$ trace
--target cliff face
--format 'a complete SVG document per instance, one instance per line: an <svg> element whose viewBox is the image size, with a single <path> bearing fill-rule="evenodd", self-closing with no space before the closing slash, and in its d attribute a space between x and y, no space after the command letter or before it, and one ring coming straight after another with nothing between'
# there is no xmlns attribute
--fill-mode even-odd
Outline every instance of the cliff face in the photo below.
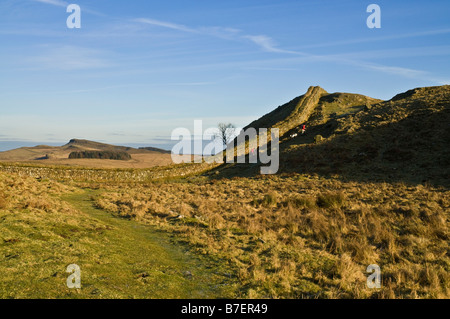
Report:
<svg viewBox="0 0 450 319"><path fill-rule="evenodd" d="M381 102L381 100L374 99L363 95L347 93L336 93L330 94L325 90L319 86L311 86L304 95L295 98L289 102L278 107L274 110L249 124L243 129L254 128L257 130L263 128L278 128L280 140L283 142L291 134L299 131L299 126L306 123L308 131L310 127L328 122L332 118L340 117L355 113L363 109L368 105ZM243 140L238 137L238 141ZM269 135L268 140L272 138ZM237 153L241 156L244 154Z"/></svg>
<svg viewBox="0 0 450 319"><path fill-rule="evenodd" d="M311 86L305 94L296 98L285 104L280 106L273 111L254 121L244 128L245 129L252 127L256 129L263 128L278 128L281 135L307 121L309 117L318 104L321 97L328 94L325 90L318 86Z"/></svg>
<svg viewBox="0 0 450 319"><path fill-rule="evenodd" d="M318 86L311 86L306 93L299 101L295 107L293 111L284 121L277 123L274 127L278 127L279 129L280 136L284 135L288 131L297 127L308 120L310 116L317 106L321 97L328 94L325 90Z"/></svg>
<svg viewBox="0 0 450 319"><path fill-rule="evenodd" d="M311 86L304 95L295 98L289 102L278 107L274 110L249 124L244 129L252 127L256 129L263 128L278 128L280 137L306 123L308 126L322 124L334 116L340 117L355 113L382 101L359 94L345 93L329 93L319 86Z"/></svg>

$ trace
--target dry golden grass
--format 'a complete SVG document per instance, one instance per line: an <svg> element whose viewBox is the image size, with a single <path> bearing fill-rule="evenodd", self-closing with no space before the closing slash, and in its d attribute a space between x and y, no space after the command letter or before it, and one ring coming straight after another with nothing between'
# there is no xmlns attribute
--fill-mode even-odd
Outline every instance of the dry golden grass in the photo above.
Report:
<svg viewBox="0 0 450 319"><path fill-rule="evenodd" d="M99 207L119 215L158 225L176 235L180 240L188 243L200 253L223 256L237 268L236 274L241 281L243 297L364 298L448 298L450 284L449 217L450 194L446 189L420 185L346 182L294 175L249 179L244 178L178 183L171 182L143 185L128 189L112 187L95 201ZM378 263L382 272L382 289L368 289L366 285L366 266Z"/></svg>
<svg viewBox="0 0 450 319"><path fill-rule="evenodd" d="M144 223L155 225L165 230L200 254L211 255L234 268L234 277L240 281L240 291L236 297L303 298L448 298L450 282L449 219L450 193L446 188L418 184L345 181L298 174L251 178L213 179L197 176L181 179L134 183L130 181L141 176L171 176L182 171L205 169L201 165L195 169L189 165L147 171L74 169L70 168L33 167L16 165L3 167L15 174L0 174L0 217L2 221L2 238L6 256L15 256L12 252L20 246L26 260L37 267L42 260L31 251L41 251L40 255L53 255L45 245L62 236L73 236L72 228L80 230L77 234L85 234L91 243L97 240L95 223L79 224L87 218L57 198L62 194L75 191L75 187L53 182L53 178L73 183L68 177L72 176L78 185L97 185L96 205L103 210ZM368 289L366 285L366 269L369 264L379 264L382 272L382 289ZM25 263L16 270L11 265L3 275L11 277L15 271L24 271ZM89 254L96 254L95 249L89 248Z"/></svg>

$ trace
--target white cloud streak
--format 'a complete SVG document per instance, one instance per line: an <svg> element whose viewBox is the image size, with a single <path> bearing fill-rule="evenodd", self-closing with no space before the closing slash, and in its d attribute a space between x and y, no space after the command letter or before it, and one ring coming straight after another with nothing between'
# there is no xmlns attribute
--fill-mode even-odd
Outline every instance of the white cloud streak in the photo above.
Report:
<svg viewBox="0 0 450 319"><path fill-rule="evenodd" d="M303 49L310 48L315 48L335 46L339 46L343 45L364 43L371 42L375 42L391 40L411 38L418 37L430 36L435 35L446 34L450 33L450 29L438 29L436 30L432 30L420 32L411 33L394 35L381 37L369 37L357 39L343 40L344 41L326 42L321 43L306 45L302 46Z"/></svg>
<svg viewBox="0 0 450 319"><path fill-rule="evenodd" d="M34 0L32 1L43 3L52 5L62 7L66 7L70 4L68 2L57 0Z"/></svg>
<svg viewBox="0 0 450 319"><path fill-rule="evenodd" d="M162 27L171 29L179 31L193 33L197 33L196 29L189 28L183 25L152 19L142 18L137 18L139 19L134 19L133 21L142 23L150 25Z"/></svg>
<svg viewBox="0 0 450 319"><path fill-rule="evenodd" d="M428 73L424 71L407 68L391 66L380 65L367 63L360 63L358 64L366 68L390 74L398 75L410 78L420 78L426 75Z"/></svg>
<svg viewBox="0 0 450 319"><path fill-rule="evenodd" d="M427 72L407 68L369 63L349 57L352 54L345 54L341 56L337 55L322 55L310 54L302 52L282 49L278 47L274 39L266 35L242 35L240 30L235 29L215 28L215 33L211 33L212 27L195 29L182 25L150 19L135 19L134 21L168 28L180 31L194 33L207 34L217 36L223 35L223 30L228 30L227 34L228 38L235 39L244 39L249 40L258 46L264 51L273 53L290 54L300 55L304 58L310 61L325 61L349 64L384 73L397 75L409 78L427 79L437 83L445 83L444 80L429 77ZM329 46L374 41L378 41L425 36L450 33L450 29L435 30L383 37L366 39L359 39L337 42L305 46L308 47L314 47ZM398 50L397 55L401 56L401 50ZM433 55L433 52L428 52L428 54Z"/></svg>
<svg viewBox="0 0 450 319"><path fill-rule="evenodd" d="M243 36L243 38L248 39L263 49L264 51L277 53L298 54L303 55L303 53L294 51L284 50L277 47L275 42L272 38L265 35L258 35L254 36L250 35L245 35L247 36Z"/></svg>
<svg viewBox="0 0 450 319"><path fill-rule="evenodd" d="M113 65L104 58L106 54L101 51L82 47L65 45L67 46L62 46L50 47L39 54L27 60L34 68L41 69L73 70L93 69L109 67Z"/></svg>
<svg viewBox="0 0 450 319"><path fill-rule="evenodd" d="M150 25L162 27L183 32L194 33L208 35L217 37L237 40L238 39L245 39L250 41L258 46L262 49L267 52L281 53L294 54L302 54L304 53L294 51L284 50L277 47L275 41L271 37L264 35L241 35L241 30L233 28L213 27L206 27L194 28L188 27L184 25L163 21L153 19L143 18L139 18L132 21Z"/></svg>
<svg viewBox="0 0 450 319"><path fill-rule="evenodd" d="M32 1L37 2L51 5L60 7L64 7L66 8L70 3L65 1L57 0L34 0ZM105 16L104 14L90 9L83 6L82 11L93 15L100 16Z"/></svg>

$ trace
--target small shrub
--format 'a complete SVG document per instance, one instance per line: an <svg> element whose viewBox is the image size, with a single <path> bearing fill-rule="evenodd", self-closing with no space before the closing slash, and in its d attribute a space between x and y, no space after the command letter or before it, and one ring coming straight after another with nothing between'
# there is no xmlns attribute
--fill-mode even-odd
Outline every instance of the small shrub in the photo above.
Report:
<svg viewBox="0 0 450 319"><path fill-rule="evenodd" d="M277 205L278 201L278 195L276 192L272 192L265 195L262 201L262 205L266 207L268 207Z"/></svg>
<svg viewBox="0 0 450 319"><path fill-rule="evenodd" d="M316 202L317 206L324 208L339 208L345 205L345 195L342 193L324 193L326 194L322 194L318 195Z"/></svg>
<svg viewBox="0 0 450 319"><path fill-rule="evenodd" d="M314 139L314 142L317 143L318 143L324 140L324 138L320 135L316 135Z"/></svg>
<svg viewBox="0 0 450 319"><path fill-rule="evenodd" d="M296 208L312 208L316 206L316 202L313 198L306 196L295 196L288 199L287 203L289 203Z"/></svg>

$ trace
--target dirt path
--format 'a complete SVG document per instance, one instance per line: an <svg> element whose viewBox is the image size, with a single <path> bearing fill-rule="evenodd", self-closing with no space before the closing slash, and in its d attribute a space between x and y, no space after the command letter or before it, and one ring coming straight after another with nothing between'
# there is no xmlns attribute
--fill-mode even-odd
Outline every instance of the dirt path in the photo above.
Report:
<svg viewBox="0 0 450 319"><path fill-rule="evenodd" d="M98 250L98 260L80 260L82 272L82 297L91 296L99 298L222 298L231 297L232 285L229 275L229 270L223 268L223 262L212 262L209 258L193 256L185 247L173 243L167 234L150 226L140 224L135 221L119 218L94 207L90 196L97 194L93 191L86 192L66 196L62 198L76 208L102 224L107 230L102 233L100 238L92 238L102 241L102 247L92 247Z"/></svg>

